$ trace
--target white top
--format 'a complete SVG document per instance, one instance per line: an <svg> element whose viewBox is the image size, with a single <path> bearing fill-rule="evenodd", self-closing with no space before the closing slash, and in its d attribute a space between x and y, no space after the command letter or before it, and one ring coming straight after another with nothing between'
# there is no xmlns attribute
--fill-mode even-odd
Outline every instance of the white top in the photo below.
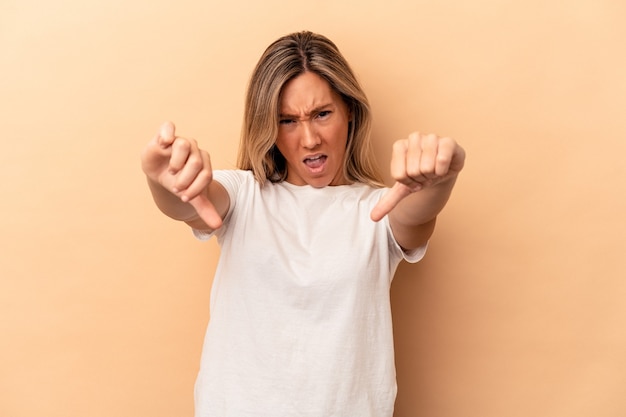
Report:
<svg viewBox="0 0 626 417"><path fill-rule="evenodd" d="M214 179L225 187L230 197L230 208L223 225L215 234L221 247L221 255L212 287L210 316L195 393L196 417L392 417L396 393L396 386L389 291L394 272L402 258L415 263L423 257L426 247L404 253L393 237L387 217L375 224L370 218L370 211L386 190L362 184L316 188L285 183L258 185L250 171L214 171ZM207 239L212 235L194 231L198 239Z"/></svg>

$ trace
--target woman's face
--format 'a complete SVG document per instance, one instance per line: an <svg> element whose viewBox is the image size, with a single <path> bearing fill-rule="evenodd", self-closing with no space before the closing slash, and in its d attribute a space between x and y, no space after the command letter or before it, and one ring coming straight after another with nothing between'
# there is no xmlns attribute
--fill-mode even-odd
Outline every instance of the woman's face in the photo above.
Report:
<svg viewBox="0 0 626 417"><path fill-rule="evenodd" d="M346 104L324 79L312 72L305 72L284 84L279 105L279 128L276 143L277 148L286 159L287 171L286 181L295 185L310 185L317 188L332 185L340 185L349 183L344 175L343 166L346 149L350 113Z"/></svg>

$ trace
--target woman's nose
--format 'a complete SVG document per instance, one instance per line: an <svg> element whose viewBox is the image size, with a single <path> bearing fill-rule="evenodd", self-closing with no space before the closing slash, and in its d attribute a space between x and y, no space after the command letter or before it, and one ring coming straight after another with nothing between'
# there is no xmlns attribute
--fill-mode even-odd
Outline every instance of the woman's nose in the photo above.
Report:
<svg viewBox="0 0 626 417"><path fill-rule="evenodd" d="M310 149L314 148L321 143L321 141L317 133L309 121L307 121L302 123L301 139L301 143L304 148Z"/></svg>

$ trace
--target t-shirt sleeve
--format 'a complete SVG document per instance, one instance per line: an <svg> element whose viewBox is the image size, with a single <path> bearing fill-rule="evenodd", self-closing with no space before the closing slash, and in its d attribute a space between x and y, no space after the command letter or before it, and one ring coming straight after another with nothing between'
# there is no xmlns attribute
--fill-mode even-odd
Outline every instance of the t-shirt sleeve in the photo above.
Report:
<svg viewBox="0 0 626 417"><path fill-rule="evenodd" d="M401 249L403 254L403 259L410 263L416 263L422 260L425 255L427 251L428 245L427 241L425 244L418 248L407 251Z"/></svg>
<svg viewBox="0 0 626 417"><path fill-rule="evenodd" d="M385 226L388 242L388 247L396 261L398 262L403 259L410 263L416 263L423 259L426 253L428 246L428 242L420 247L410 250L404 250L399 244L395 238L390 224L388 216L384 216L380 221ZM370 211L388 190L388 188L381 188L372 193L372 198Z"/></svg>
<svg viewBox="0 0 626 417"><path fill-rule="evenodd" d="M210 232L196 229L192 228L192 232L193 234L198 240L203 241L207 241L215 234L215 230Z"/></svg>
<svg viewBox="0 0 626 417"><path fill-rule="evenodd" d="M428 246L428 241L420 247L410 250L405 250L399 245L394 236L389 221L388 216L385 216L382 221L384 221L386 225L388 235L394 250L398 255L400 257L410 263L416 263L420 261L425 256Z"/></svg>

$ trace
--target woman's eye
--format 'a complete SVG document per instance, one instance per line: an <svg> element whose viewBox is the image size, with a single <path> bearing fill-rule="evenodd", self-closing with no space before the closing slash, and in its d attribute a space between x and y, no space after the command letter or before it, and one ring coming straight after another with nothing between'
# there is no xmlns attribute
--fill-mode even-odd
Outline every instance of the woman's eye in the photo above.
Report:
<svg viewBox="0 0 626 417"><path fill-rule="evenodd" d="M279 122L279 124L284 125L288 125L294 122L293 119L280 119Z"/></svg>
<svg viewBox="0 0 626 417"><path fill-rule="evenodd" d="M328 117L331 113L331 111L322 111L318 113L318 118L323 118Z"/></svg>

